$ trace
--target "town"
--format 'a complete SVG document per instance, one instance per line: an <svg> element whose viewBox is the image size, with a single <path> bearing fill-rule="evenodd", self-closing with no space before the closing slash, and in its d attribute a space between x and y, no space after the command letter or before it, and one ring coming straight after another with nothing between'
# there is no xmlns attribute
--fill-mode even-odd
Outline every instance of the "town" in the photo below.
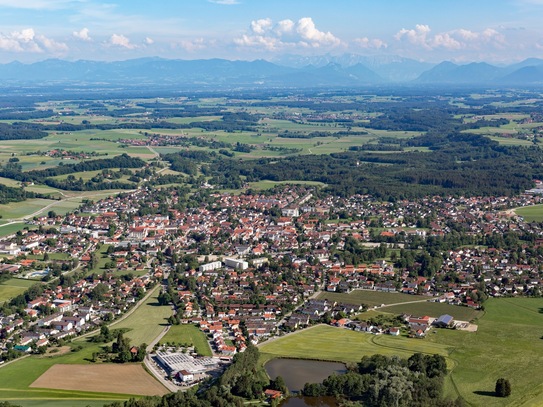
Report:
<svg viewBox="0 0 543 407"><path fill-rule="evenodd" d="M452 327L452 317L444 315L433 325L428 316L408 316L394 326L385 327L349 319L369 307L326 300L326 293L348 293L359 290L410 294L419 299L478 309L487 296L540 296L543 285L541 270L543 231L540 224L526 222L510 209L538 204L542 198L532 192L515 197L433 197L384 203L364 194L343 198L323 195L317 188L290 184L267 191L234 195L205 189L188 200L185 192L174 188L150 190L143 188L93 202L87 200L79 210L61 217L54 213L28 220L28 228L2 240L0 250L4 255L0 268L4 275L37 281L26 293L3 305L0 316L2 360L7 361L27 353L46 352L47 347L96 329L122 316L154 286L161 285L159 299L174 306L171 324L193 324L206 334L216 360L199 362L213 370L252 343L256 344L317 323L326 323L360 331L398 335L401 328L420 338L433 326ZM196 382L195 371L171 368L172 351L165 350L154 355L163 369L180 375L178 383ZM194 360L188 354L183 361Z"/></svg>

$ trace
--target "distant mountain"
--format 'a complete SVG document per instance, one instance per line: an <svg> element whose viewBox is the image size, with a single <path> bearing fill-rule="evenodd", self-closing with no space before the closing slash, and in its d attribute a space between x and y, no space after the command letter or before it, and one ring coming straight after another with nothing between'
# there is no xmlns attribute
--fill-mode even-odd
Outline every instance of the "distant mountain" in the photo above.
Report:
<svg viewBox="0 0 543 407"><path fill-rule="evenodd" d="M381 79L390 82L404 82L416 79L421 74L434 66L434 64L401 57L396 55L385 55L365 56L353 54L344 54L336 56L325 54L327 55L314 56L285 55L271 61L277 64L297 68L303 68L310 65L317 67L322 67L331 63L341 65L342 67L347 68L357 65L362 65L376 73Z"/></svg>
<svg viewBox="0 0 543 407"><path fill-rule="evenodd" d="M415 81L416 83L433 84L448 84L497 86L518 85L536 85L543 84L543 59L531 58L515 64L503 67L498 67L485 63L472 63L464 65L457 65L451 62L446 61L439 64L419 76Z"/></svg>
<svg viewBox="0 0 543 407"><path fill-rule="evenodd" d="M498 86L515 85L543 85L543 59L532 58L512 65L499 67L483 62L460 65L447 61L434 65L396 56L364 56L346 54L342 56L299 57L293 56L285 57L275 63L263 60L247 61L233 61L221 59L195 60L172 60L160 58L145 58L112 62L90 61L82 60L73 62L51 59L31 64L16 62L0 65L0 85L27 84L44 84L48 85L72 83L89 85L100 84L117 85L168 86L245 87L259 88L272 87L343 87L370 86L387 84L470 85Z"/></svg>
<svg viewBox="0 0 543 407"><path fill-rule="evenodd" d="M465 65L457 65L451 62L445 61L420 75L416 82L423 83L454 84L490 83L505 73L505 68L499 68L486 63L472 63Z"/></svg>

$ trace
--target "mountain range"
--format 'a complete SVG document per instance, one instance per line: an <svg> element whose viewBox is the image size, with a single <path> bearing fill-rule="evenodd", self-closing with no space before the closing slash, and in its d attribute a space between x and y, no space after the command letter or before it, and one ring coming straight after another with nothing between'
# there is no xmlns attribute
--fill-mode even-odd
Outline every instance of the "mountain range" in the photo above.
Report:
<svg viewBox="0 0 543 407"><path fill-rule="evenodd" d="M70 61L51 59L29 64L14 62L0 65L0 85L81 83L86 84L120 84L206 86L231 87L326 87L379 86L397 84L428 85L479 85L491 87L510 86L534 86L543 85L543 59L532 58L506 66L498 66L480 62L461 65L446 61L436 65L396 56L378 56L372 57L347 54L340 56L327 55L315 57L285 56L272 62L263 60L245 61L233 61L221 59L193 60L178 60L158 58L145 58L113 62L80 60Z"/></svg>

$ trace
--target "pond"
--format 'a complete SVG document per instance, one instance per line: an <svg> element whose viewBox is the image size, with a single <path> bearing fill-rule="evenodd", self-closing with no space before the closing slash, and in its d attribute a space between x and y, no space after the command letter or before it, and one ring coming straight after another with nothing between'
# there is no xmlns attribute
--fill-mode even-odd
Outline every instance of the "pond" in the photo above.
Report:
<svg viewBox="0 0 543 407"><path fill-rule="evenodd" d="M264 365L265 369L269 377L274 379L278 376L282 376L290 392L300 392L306 383L319 383L334 373L341 374L346 372L346 367L343 363L308 360L292 359L277 358L271 360Z"/></svg>
<svg viewBox="0 0 543 407"><path fill-rule="evenodd" d="M282 402L279 407L338 407L339 405L336 400L332 397L307 397L300 396L296 397L290 397Z"/></svg>

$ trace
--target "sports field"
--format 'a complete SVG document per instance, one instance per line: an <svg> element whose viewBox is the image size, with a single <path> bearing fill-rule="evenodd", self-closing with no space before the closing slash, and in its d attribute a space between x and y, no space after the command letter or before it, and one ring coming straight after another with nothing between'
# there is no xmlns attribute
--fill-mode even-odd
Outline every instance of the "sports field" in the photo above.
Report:
<svg viewBox="0 0 543 407"><path fill-rule="evenodd" d="M146 395L162 395L168 392L166 388L146 372L141 364L109 364L87 365L68 365L58 364L53 366L30 385L31 388L40 388L83 391L132 394L145 396Z"/></svg>

